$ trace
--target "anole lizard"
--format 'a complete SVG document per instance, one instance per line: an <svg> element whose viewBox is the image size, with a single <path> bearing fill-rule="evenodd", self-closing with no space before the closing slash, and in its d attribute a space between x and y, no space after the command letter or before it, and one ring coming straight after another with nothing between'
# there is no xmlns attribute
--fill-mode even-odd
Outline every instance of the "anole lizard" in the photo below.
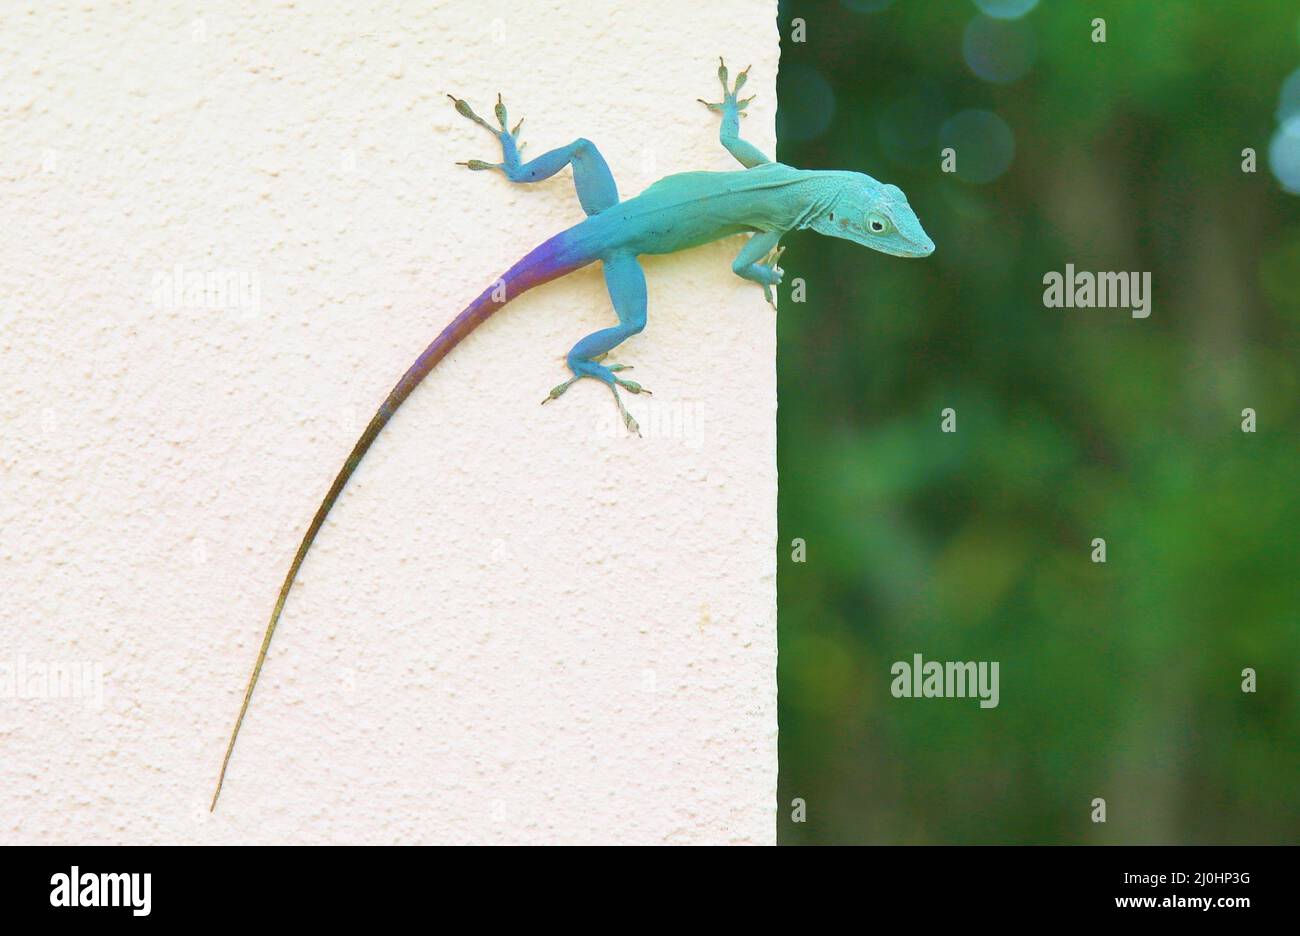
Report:
<svg viewBox="0 0 1300 936"><path fill-rule="evenodd" d="M925 257L935 249L900 189L857 172L800 170L773 161L739 135L740 115L752 98L738 99L749 69L741 72L730 88L725 63L717 69L724 99L719 103L700 102L721 114L720 143L746 168L729 172L688 172L665 177L634 198L620 202L612 174L595 145L583 138L522 163L518 135L523 121L509 130L506 109L499 96L494 110L499 130L477 115L465 101L450 96L458 113L488 130L501 143L502 163L470 160L462 164L473 170L498 170L513 183L538 183L570 165L579 202L588 218L537 246L452 320L408 369L374 415L333 482L304 535L278 595L228 743L210 808L215 810L231 755L275 630L297 572L332 506L380 431L417 385L467 334L513 298L534 287L600 261L618 324L583 337L567 355L571 378L552 389L542 403L559 398L576 380L593 377L610 387L627 429L639 431L618 393L620 387L634 394L649 392L635 382L619 376L626 366L601 362L611 350L646 327L647 291L639 255L673 253L737 234L752 234L731 265L735 274L760 285L773 306L772 287L782 283L779 240L789 231L809 228L899 257Z"/></svg>

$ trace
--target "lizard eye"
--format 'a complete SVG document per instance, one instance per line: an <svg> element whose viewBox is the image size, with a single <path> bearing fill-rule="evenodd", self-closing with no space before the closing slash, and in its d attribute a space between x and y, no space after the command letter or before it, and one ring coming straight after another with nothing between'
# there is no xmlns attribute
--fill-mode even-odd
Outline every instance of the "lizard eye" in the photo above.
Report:
<svg viewBox="0 0 1300 936"><path fill-rule="evenodd" d="M871 232L875 234L884 234L890 227L890 222L884 216L877 214L872 214L868 216L868 226Z"/></svg>

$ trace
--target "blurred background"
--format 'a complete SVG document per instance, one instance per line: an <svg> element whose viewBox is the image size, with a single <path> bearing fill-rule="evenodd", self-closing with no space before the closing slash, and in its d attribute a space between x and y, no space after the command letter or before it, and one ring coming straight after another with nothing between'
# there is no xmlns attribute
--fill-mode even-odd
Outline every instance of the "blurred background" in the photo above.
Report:
<svg viewBox="0 0 1300 936"><path fill-rule="evenodd" d="M857 170L902 187L938 248L928 260L901 260L805 232L788 237L779 321L780 615L780 840L786 843L1289 843L1300 842L1300 465L1296 327L1300 317L1300 4L1290 0L1195 4L1154 0L826 0L780 3L779 160L801 167ZM1000 706L986 711L970 700L892 698L890 666L916 653L930 660L1000 661ZM1155 292L1148 320L1119 309L1044 309L1043 275L1069 264L1086 271L1150 271ZM957 150L957 173L940 172L940 150ZM1090 821L1093 798L1106 798L1107 823ZM1258 671L1258 692L1242 693L1243 668ZM940 432L940 412L955 409L957 433ZM1090 561L1095 537L1106 539L1107 563ZM1242 432L1244 408L1257 411L1257 432ZM806 562L791 561L793 539L806 540ZM805 280L806 302L790 301L793 280ZM794 798L806 801L806 822L791 821ZM1094 18L1104 18L1106 43L1093 43ZM1256 151L1256 172L1242 172L1245 148Z"/></svg>

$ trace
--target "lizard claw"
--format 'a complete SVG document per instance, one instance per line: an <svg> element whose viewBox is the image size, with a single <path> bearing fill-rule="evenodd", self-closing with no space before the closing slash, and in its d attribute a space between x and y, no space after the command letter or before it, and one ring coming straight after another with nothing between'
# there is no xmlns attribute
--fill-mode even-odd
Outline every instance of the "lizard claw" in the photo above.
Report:
<svg viewBox="0 0 1300 936"><path fill-rule="evenodd" d="M782 282L784 271L777 263L785 250L785 246L777 246L768 256L765 260L764 266L771 271L771 282L763 284L765 298L773 308L777 308L775 299L773 294L772 287L778 285Z"/></svg>
<svg viewBox="0 0 1300 936"><path fill-rule="evenodd" d="M610 386L613 393L621 415L624 421L625 426L630 432L634 432L638 437L642 436L637 422L626 409L618 392L617 386L611 384Z"/></svg>
<svg viewBox="0 0 1300 936"><path fill-rule="evenodd" d="M784 245L779 245L766 257L766 264L778 277L782 275L783 271L777 264L785 249Z"/></svg>
<svg viewBox="0 0 1300 936"><path fill-rule="evenodd" d="M615 382L629 392L635 394L642 394L653 395L652 391L644 387L635 381L616 378Z"/></svg>
<svg viewBox="0 0 1300 936"><path fill-rule="evenodd" d="M473 121L494 134L497 132L481 117L474 111L467 101L455 97L454 95L448 94L448 98L452 101L457 112L462 116Z"/></svg>
<svg viewBox="0 0 1300 936"><path fill-rule="evenodd" d="M576 382L579 378L575 376L555 387L549 392L548 396L541 401L542 406L543 405L562 396L572 384Z"/></svg>

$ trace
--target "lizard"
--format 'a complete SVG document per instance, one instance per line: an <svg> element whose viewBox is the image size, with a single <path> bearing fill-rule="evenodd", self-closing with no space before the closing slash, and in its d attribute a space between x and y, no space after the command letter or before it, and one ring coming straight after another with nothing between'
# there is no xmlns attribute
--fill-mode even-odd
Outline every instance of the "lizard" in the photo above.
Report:
<svg viewBox="0 0 1300 936"><path fill-rule="evenodd" d="M476 327L517 295L599 261L618 323L581 338L567 354L569 378L551 390L541 403L557 399L579 379L596 379L610 387L626 428L639 434L639 427L623 403L619 388L636 395L650 391L620 374L630 367L604 361L610 351L645 328L647 321L646 281L638 256L674 253L735 235L750 234L731 266L737 276L760 285L768 302L776 307L772 289L782 283L780 239L790 231L808 229L900 257L926 257L935 249L902 191L860 172L797 169L772 160L740 135L740 118L755 97L739 98L750 68L740 71L731 85L725 62L720 59L721 102L699 101L720 115L719 142L744 168L734 171L699 171L668 175L632 198L621 201L610 169L594 143L582 137L524 163L519 138L523 120L509 129L508 112L499 94L494 110L498 128L479 116L466 101L448 94L457 112L497 137L502 151L501 163L472 159L458 164L475 171L496 170L512 183L537 184L569 166L584 220L538 245L453 319L411 365L376 411L326 493L303 537L284 580L260 646L224 756L209 810L214 812L237 739L275 631L297 573L334 503L384 426L425 376Z"/></svg>

